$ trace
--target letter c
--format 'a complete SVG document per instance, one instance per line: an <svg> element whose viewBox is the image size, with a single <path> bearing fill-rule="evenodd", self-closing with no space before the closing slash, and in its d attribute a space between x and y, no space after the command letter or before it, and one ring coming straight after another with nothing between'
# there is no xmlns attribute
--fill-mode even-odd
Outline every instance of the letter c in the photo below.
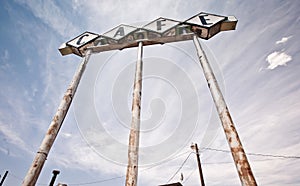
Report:
<svg viewBox="0 0 300 186"><path fill-rule="evenodd" d="M78 39L76 43L77 45L81 45L85 43L86 42L81 42L83 38L89 36L89 34L85 34L83 35Z"/></svg>

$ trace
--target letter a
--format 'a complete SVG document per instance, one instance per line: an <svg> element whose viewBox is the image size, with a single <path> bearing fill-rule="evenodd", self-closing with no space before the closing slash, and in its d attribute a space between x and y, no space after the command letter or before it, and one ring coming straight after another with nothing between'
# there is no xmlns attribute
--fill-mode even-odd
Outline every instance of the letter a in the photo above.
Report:
<svg viewBox="0 0 300 186"><path fill-rule="evenodd" d="M119 35L120 36L124 36L124 27L119 27L114 36L114 38Z"/></svg>

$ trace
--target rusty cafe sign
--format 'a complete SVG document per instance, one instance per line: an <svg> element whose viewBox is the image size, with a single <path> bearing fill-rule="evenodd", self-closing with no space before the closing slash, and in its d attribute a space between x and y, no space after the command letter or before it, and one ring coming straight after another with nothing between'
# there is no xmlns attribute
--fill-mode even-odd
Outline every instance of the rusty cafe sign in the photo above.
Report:
<svg viewBox="0 0 300 186"><path fill-rule="evenodd" d="M128 48L137 46L139 41L143 41L143 45L162 44L172 42L188 40L192 40L194 34L203 39L209 39L221 31L234 30L236 26L237 20L234 16L223 16L212 14L202 12L182 22L175 20L161 17L141 27L137 27L125 24L122 24L101 35L89 32L85 32L60 46L59 50L62 55L75 54L82 57L85 55L86 49L90 49L94 53L112 50Z"/></svg>

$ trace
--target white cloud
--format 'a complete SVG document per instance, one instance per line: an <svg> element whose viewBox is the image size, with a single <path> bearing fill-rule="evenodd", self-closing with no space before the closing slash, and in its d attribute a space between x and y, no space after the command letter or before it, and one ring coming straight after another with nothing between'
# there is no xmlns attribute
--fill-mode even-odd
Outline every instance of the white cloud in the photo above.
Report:
<svg viewBox="0 0 300 186"><path fill-rule="evenodd" d="M131 1L127 0L123 1L94 1L96 0L83 1L73 0L72 5L73 10L85 17L87 21L88 29L96 30L101 33L105 32L121 23L131 24L139 22L151 21L161 16L175 19L179 16L180 2L169 0L161 1L157 0L149 1ZM103 19L106 21L102 21L100 25L98 20L101 20ZM146 14L142 12L147 12Z"/></svg>
<svg viewBox="0 0 300 186"><path fill-rule="evenodd" d="M80 135L72 135L68 133L61 133L65 139L61 139L62 142L57 144L48 158L51 162L52 161L69 168L87 171L97 171L101 172L105 174L113 174L122 175L124 172L124 166L113 163L105 159L82 139ZM101 169L98 167L110 167L106 169ZM115 153L119 153L119 149L115 149ZM71 135L66 138L65 134Z"/></svg>
<svg viewBox="0 0 300 186"><path fill-rule="evenodd" d="M275 44L281 44L285 43L291 38L293 37L291 36L287 37L284 37L280 40L275 42L277 43Z"/></svg>
<svg viewBox="0 0 300 186"><path fill-rule="evenodd" d="M61 134L64 138L68 138L72 137L72 134L71 133L63 132Z"/></svg>
<svg viewBox="0 0 300 186"><path fill-rule="evenodd" d="M63 11L56 5L54 1L39 1L33 0L29 1L17 0L18 3L27 6L34 15L35 16L40 19L51 28L61 35L64 36L68 37L71 35L75 35L79 32L78 31L74 25L67 19Z"/></svg>
<svg viewBox="0 0 300 186"><path fill-rule="evenodd" d="M266 61L268 61L269 65L267 68L272 70L273 69L274 69L279 66L286 66L288 62L292 60L292 57L287 54L283 52L278 52L276 51L272 53L267 56Z"/></svg>
<svg viewBox="0 0 300 186"><path fill-rule="evenodd" d="M20 136L21 135L14 130L10 129L7 125L0 123L0 132L4 135L8 142L14 145L19 147L21 149L28 153L31 153L31 151L26 144L22 139ZM3 149L2 150L3 152Z"/></svg>
<svg viewBox="0 0 300 186"><path fill-rule="evenodd" d="M0 69L7 70L12 66L8 63L10 56L9 51L6 49L5 49L1 57L0 56L1 62Z"/></svg>
<svg viewBox="0 0 300 186"><path fill-rule="evenodd" d="M35 151L40 143L46 129L51 119L52 114L56 109L58 104L61 99L61 95L67 87L67 84L72 77L77 65L77 57L75 60L76 64L69 65L69 63L66 59L74 60L74 58L55 58L57 50L56 41L53 37L48 37L51 41L46 44L44 48L38 47L37 42L31 42L38 39L41 40L47 36L48 32L43 32L38 36L28 37L26 42L35 44L39 50L42 50L41 54L47 53L47 55L37 61L42 61L46 63L40 63L41 77L37 76L37 78L43 78L37 82L43 82L42 87L38 86L40 93L35 97L37 92L33 89L27 91L28 95L36 98L34 99L40 102L37 103L44 103L35 105L34 103L28 102L24 99L24 103L20 100L11 105L17 114L16 120L20 122L6 122L12 124L16 128L12 128L8 126L5 128L10 130L5 136L9 144L14 146L23 145L28 142L34 142L35 145L27 144L28 149L29 147L34 146ZM133 3L128 1L111 1L103 3L100 1L81 1L75 0L72 4L74 12L87 21L82 27L86 27L85 24L87 25L87 29L92 31L93 30L102 33L107 30L105 29L111 28L122 22L129 23L146 20L146 21L150 21L158 16L162 16L176 19L179 18L186 18L197 12L195 9L201 10L199 9L206 10L200 7L203 3L191 8L187 6L194 3L181 3L180 10L175 6L170 6L175 2L165 1L162 4L157 1L141 1ZM107 161L97 154L93 149L83 142L80 135L76 133L79 130L73 125L68 125L76 122L72 120L74 116L69 112L64 124L63 129L59 135L61 138L56 141L51 155L50 153L48 164L54 161L67 167L71 170L74 168L80 170L86 171L88 173L92 174L96 173L96 176L99 176L99 172L103 174L106 179L114 175L124 175L126 167L118 166L111 162ZM63 11L64 7L59 7L56 3L51 1L47 2L40 1L35 4L30 2L36 2L29 0L24 2L30 11L45 24L59 33L63 32L64 28L68 28L63 24L71 21L63 17L64 13ZM205 176L207 177L207 181L214 185L239 185L237 184L233 184L229 178L235 177L233 183L239 183L238 177L234 168L234 164L225 164L224 166L217 164L206 164L207 162L204 157L203 162L204 166L203 167ZM155 183L164 183L171 177L187 156L185 155L173 162L173 161L168 164L161 164L163 165L146 171L141 170L139 181L148 185ZM267 60L269 63L269 67L265 69L273 69L280 65L284 65L288 62L282 63L284 56L290 57L290 62L291 57L281 51L277 52L274 52L268 56ZM270 166L266 167L268 164L266 163L253 166L253 170L257 172L258 181L263 180L262 181L266 182L270 179L262 179L271 170L276 170L277 166L275 167ZM29 119L46 120L42 122L33 122L35 123L39 123L38 128L43 128L43 133L39 135L39 139L33 139L29 134L24 137L24 134L28 133L34 129L33 127L28 127ZM261 152L257 144L261 144L262 141L260 136L253 143L253 140L244 140L246 148L256 152ZM199 86L202 82L205 86L198 87L199 90L204 90L210 96L204 79L202 76L202 72L195 71L196 76L190 76L195 77L197 86ZM259 56L262 54L252 55L258 51L264 53L265 49L259 44L260 48L254 51L253 45L258 38L254 37L247 45L252 49L247 53L251 56ZM97 124L97 120L91 119L88 114L84 115L81 111L85 109L80 108L81 115L80 116L84 122L81 122L87 125ZM220 133L220 138L217 138L216 141L210 143L219 148L223 148L226 141L222 130ZM268 127L269 132L271 137L278 136L282 137L285 134L291 134L289 131L285 132L280 131L280 135L271 135L275 133L270 129L271 127L280 126L281 121L277 121L272 125L263 125ZM41 110L38 117L32 115L28 116L26 112L32 104ZM162 90L161 87L155 86L155 91L149 91L149 95L151 92L151 96L158 96L160 97L165 96L165 91L157 91ZM226 162L223 157L224 155L221 153L213 158L208 159L209 163L220 162ZM83 93L85 93L82 102L87 100L85 99L90 96L85 94L89 92L83 88L88 84L93 84L93 81L87 82L82 81L80 85ZM196 168L195 172L187 183L193 185L199 181L197 170ZM98 138L95 136L94 140L98 142L99 146L102 145L108 145L107 141L98 133ZM241 137L249 136L260 129L260 123L266 123L264 122L255 122L254 132L250 133L247 131L246 135L242 133ZM142 133L141 138L141 143L153 143L156 139L146 138ZM277 170L275 176L280 174L281 176L277 177L278 183L282 183L281 178L286 175L289 175L287 171L278 172ZM256 101L258 104L247 109L251 113L261 107L261 102ZM182 170L184 177L188 177L189 173L194 169L188 169L189 161L183 168L185 168L189 171ZM18 98L18 95L23 95L22 92L16 89L16 94L6 94L12 96L13 99ZM24 59L34 59L34 61L25 61L28 66L35 64L35 58L30 58L24 55ZM216 56L221 59L226 58L233 61L239 60L238 57L233 60L232 58L225 56L219 56L220 54L216 53ZM275 43L276 44L286 43L290 37L285 37ZM61 13L47 9L52 9L46 4L51 4L57 8ZM245 91L248 87L256 92L259 92L260 88L255 86L255 89L247 84ZM268 147L273 150L273 144L266 143L265 152L268 152ZM226 173L220 173L217 177L215 176L216 170L227 170ZM75 177L80 177L79 173L63 179L70 180ZM199 99L206 100L203 96L207 95L199 91ZM281 31L279 26L278 30L273 24L272 30L277 33ZM219 46L221 50L224 45L211 44L210 46L214 48ZM242 36L247 36L252 34L247 29L247 32L243 32ZM69 32L62 33L68 37L72 37L73 34ZM285 105L288 102L283 102L282 107L285 111L288 110ZM123 142L127 144L128 140L128 132L125 134L126 138ZM149 50L145 49L146 50L145 54L149 56L150 51L154 51L154 49ZM0 147L1 152L7 153L5 147ZM172 181L176 181L180 178L178 173ZM276 40L281 38L272 39L270 37L270 42L274 44ZM192 44L191 51L186 52L194 54L194 49ZM88 69L84 76L90 75L91 71ZM253 27L253 30L257 31L257 27L251 25L248 27ZM244 42L244 38L241 37L236 40ZM229 79L236 76L233 74L226 77ZM190 161L195 160L194 155L192 155L189 160ZM154 88L149 86L144 86L142 90L147 90L147 87ZM216 125L220 125L218 118L216 118ZM217 154L212 152L207 152L209 158L211 154ZM240 19L243 19L242 14L237 14ZM56 22L60 17L64 19L60 22ZM55 62L62 60L67 61L66 63ZM244 75L250 78L250 73L248 72ZM241 130L249 126L246 125L242 125ZM23 130L23 126L27 126L28 131ZM237 103L241 104L240 99L235 99ZM186 64L186 58L179 58L177 59L182 59L181 62L184 60ZM100 106L104 109L98 111L107 110L105 106ZM203 128L203 122L198 122L202 124L198 129ZM125 160L127 157L127 149L124 155ZM34 23L28 30L32 28L36 28ZM198 130L199 136L202 134L202 130ZM16 132L17 138L14 138L14 134L11 132ZM226 154L226 158L231 158L230 154ZM268 89L264 88L264 92L269 93ZM247 122L237 122L237 125L242 124ZM232 46L239 46L239 45L233 42ZM231 69L239 68L237 64ZM201 118L205 118L203 113L201 111ZM145 70L149 72L149 67L146 66ZM123 61L126 62L127 57L119 61ZM265 30L270 31L266 28L261 34L265 34ZM92 61L88 66L95 65ZM256 93L255 95L255 100L259 97ZM49 12L52 12L53 16L49 16ZM36 24L40 27L44 27L44 25ZM276 152L281 150L280 148L276 148ZM119 151L113 149L114 154ZM190 71L186 70L195 66L187 66L190 67L184 70ZM89 107L94 104L89 104L85 103ZM153 55L159 54L157 50ZM108 111L102 113L109 115ZM153 158L153 152L149 158ZM76 96L78 100L79 91ZM131 105L131 98L129 101L129 105ZM285 119L291 117L286 115ZM225 181L231 184L224 184ZM147 14L142 14L142 12L147 12ZM280 15L280 11L275 13ZM148 97L143 95L143 99ZM270 112L275 112L272 108ZM286 166L292 168L296 166ZM107 185L117 185L108 183ZM209 8L209 3L205 3L206 4ZM235 109L234 105L230 108ZM106 149L102 146L101 150ZM81 177L84 181L85 176ZM205 119L201 119L201 121L206 121ZM111 149L116 146L110 146ZM157 151L161 152L159 147ZM194 161L193 168L196 165ZM222 182L216 180L223 180L223 184ZM24 0L18 0L18 2L23 1ZM70 11L70 9L66 9L66 11ZM276 34L268 34L273 36ZM243 53L242 49L239 53ZM136 56L134 52L134 60ZM174 54L174 58L178 58ZM115 66L111 68L115 70ZM102 90L99 92L107 92ZM273 142L277 138L272 139ZM131 12L128 14L128 9ZM230 94L227 95L230 99ZM246 116L244 121L247 121ZM160 132L165 132L165 129ZM193 140L196 141L200 142L200 140ZM271 24L273 22L268 20ZM196 139L203 139L199 137ZM241 10L245 11L242 7ZM215 41L211 40L210 43ZM6 112L1 114L5 115ZM183 12L189 12L184 14ZM99 63L101 60L97 60ZM264 97L260 98L264 100ZM206 99L210 101L212 99ZM142 107L145 109L148 107ZM233 111L233 115L236 116ZM113 128L113 125L109 126ZM290 149L296 149L295 147ZM294 177L289 180L293 180ZM10 185L16 185L15 183ZM23 23L28 25L26 22ZM281 87L282 89L282 85L280 82ZM21 124L22 128L19 127ZM292 37L297 37L296 35ZM105 55L104 53L100 55ZM14 125L16 123L19 125ZM2 130L1 125L0 130ZM75 132L70 132L74 130ZM249 148L249 146L254 148ZM32 159L32 157L27 159ZM28 81L32 79L28 79ZM273 80L275 79L269 78ZM164 169L164 171L160 170Z"/></svg>
<svg viewBox="0 0 300 186"><path fill-rule="evenodd" d="M4 50L3 56L1 56L1 60L6 62L9 58L10 55L9 54L8 50L6 50L8 49Z"/></svg>

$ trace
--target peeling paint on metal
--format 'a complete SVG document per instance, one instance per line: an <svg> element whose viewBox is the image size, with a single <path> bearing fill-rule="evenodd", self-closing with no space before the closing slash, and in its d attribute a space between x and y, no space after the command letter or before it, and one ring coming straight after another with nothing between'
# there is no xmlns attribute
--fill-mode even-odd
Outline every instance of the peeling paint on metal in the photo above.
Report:
<svg viewBox="0 0 300 186"><path fill-rule="evenodd" d="M140 117L141 101L142 79L142 71L143 67L142 62L143 43L141 42L139 43L138 52L138 58L136 64L136 70L134 82L133 98L132 107L132 115L131 128L129 137L128 158L128 163L126 177L126 186L136 186L137 184L138 170L138 156L139 144L140 122Z"/></svg>
<svg viewBox="0 0 300 186"><path fill-rule="evenodd" d="M65 93L65 94L53 119L49 127L40 147L39 150L36 155L31 167L29 169L23 181L22 186L33 186L35 185L43 166L51 148L62 125L64 119L72 102L72 98L73 98L84 71L89 59L91 52L92 51L87 51L86 55L83 60L73 78L68 88Z"/></svg>
<svg viewBox="0 0 300 186"><path fill-rule="evenodd" d="M248 161L237 132L235 128L230 114L223 96L218 85L217 81L209 64L206 56L196 36L194 36L193 40L196 48L199 59L201 65L206 79L208 84L208 86L212 96L220 118L228 143L230 147L231 151L237 170L242 185L249 186L256 186L257 184L256 182Z"/></svg>

